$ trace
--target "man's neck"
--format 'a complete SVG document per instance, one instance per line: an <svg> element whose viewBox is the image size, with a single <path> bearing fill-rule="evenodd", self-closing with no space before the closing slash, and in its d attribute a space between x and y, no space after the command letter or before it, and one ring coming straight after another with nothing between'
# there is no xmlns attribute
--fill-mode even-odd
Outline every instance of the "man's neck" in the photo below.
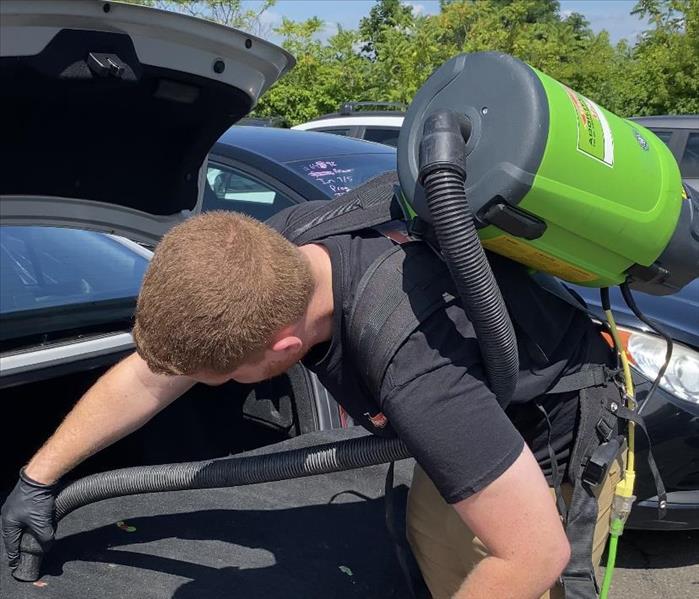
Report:
<svg viewBox="0 0 699 599"><path fill-rule="evenodd" d="M310 266L315 286L303 323L303 330L304 340L308 348L330 340L332 336L334 306L332 272L332 267L329 252L322 244L307 244L298 248L306 258Z"/></svg>

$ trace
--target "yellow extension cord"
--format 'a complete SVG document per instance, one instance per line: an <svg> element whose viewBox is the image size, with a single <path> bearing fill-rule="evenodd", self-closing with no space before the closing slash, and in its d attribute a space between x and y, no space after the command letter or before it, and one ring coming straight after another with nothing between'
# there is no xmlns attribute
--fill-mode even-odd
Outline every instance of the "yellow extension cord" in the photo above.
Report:
<svg viewBox="0 0 699 599"><path fill-rule="evenodd" d="M633 422L629 422L624 477L616 486L611 515L608 558L600 594L600 599L607 599L614 571L618 541L623 531L625 523L635 498L633 494L635 479L635 426ZM616 350L619 356L623 368L625 400L629 409L635 409L635 399L633 382L627 353L621 342L613 315L610 309L605 312Z"/></svg>

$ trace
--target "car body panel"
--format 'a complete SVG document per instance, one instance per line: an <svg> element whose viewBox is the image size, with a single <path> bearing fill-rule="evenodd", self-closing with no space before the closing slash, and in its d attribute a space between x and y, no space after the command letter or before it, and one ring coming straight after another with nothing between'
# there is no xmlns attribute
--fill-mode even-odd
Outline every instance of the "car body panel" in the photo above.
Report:
<svg viewBox="0 0 699 599"><path fill-rule="evenodd" d="M131 350L135 347L131 333L125 332L95 336L87 339L80 339L53 344L49 346L8 353L0 355L0 388L10 386L10 382L18 380L18 375L29 372L50 368L105 355L112 355L116 352Z"/></svg>
<svg viewBox="0 0 699 599"><path fill-rule="evenodd" d="M647 460L648 442L644 434L636 434L636 485L634 492L639 501L632 511L627 526L633 528L667 530L680 529L699 529L699 412L692 414L688 405L661 388L648 400L645 399L652 383L635 372L634 378L637 384L637 396L640 403L639 412L644 419L652 445L653 456L658 464L663 481L668 493L667 517L659 519L656 491Z"/></svg>
<svg viewBox="0 0 699 599"><path fill-rule="evenodd" d="M292 55L275 45L255 36L206 20L174 12L136 5L96 0L3 0L0 12L2 19L2 35L0 39L0 56L22 56L35 55L42 51L60 30L64 28L124 32L133 40L139 59L143 63L214 79L243 90L255 101L284 73L293 67L295 60ZM234 62L235 68L227 68L219 73L212 71L211 66L218 57ZM246 39L251 41L250 48L246 48Z"/></svg>
<svg viewBox="0 0 699 599"><path fill-rule="evenodd" d="M652 129L656 128L665 129L699 129L699 115L693 115L665 115L651 116L633 117L628 120L641 123L644 127Z"/></svg>
<svg viewBox="0 0 699 599"><path fill-rule="evenodd" d="M127 207L87 200L47 196L37 196L5 195L0 197L0 215L3 225L22 226L53 226L79 228L122 236L131 240L153 246L172 227L200 209L201 198L192 212L187 211L171 215L154 215Z"/></svg>

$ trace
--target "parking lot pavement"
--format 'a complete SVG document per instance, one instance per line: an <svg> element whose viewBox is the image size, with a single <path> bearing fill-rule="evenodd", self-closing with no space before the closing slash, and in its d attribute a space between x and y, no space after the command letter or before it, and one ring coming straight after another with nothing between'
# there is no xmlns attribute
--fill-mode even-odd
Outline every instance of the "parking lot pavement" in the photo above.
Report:
<svg viewBox="0 0 699 599"><path fill-rule="evenodd" d="M615 575L609 599L667 599L699 597L699 531L674 532L640 531L631 530L625 532L620 542Z"/></svg>

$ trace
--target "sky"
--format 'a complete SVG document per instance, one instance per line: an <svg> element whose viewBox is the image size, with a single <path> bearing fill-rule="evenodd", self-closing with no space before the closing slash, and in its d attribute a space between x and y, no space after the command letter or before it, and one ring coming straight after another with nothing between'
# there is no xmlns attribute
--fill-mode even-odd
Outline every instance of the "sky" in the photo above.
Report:
<svg viewBox="0 0 699 599"><path fill-rule="evenodd" d="M338 24L346 28L356 28L361 18L367 15L374 4L374 0L277 0L277 4L264 15L264 23L273 28L280 23L283 16L296 20L302 20L316 15L325 22L325 35L328 37L336 31ZM624 38L632 42L643 29L645 22L630 14L636 0L561 0L561 12L564 16L572 12L582 13L589 21L593 31L598 32L605 29L609 32L611 41L615 43ZM439 0L404 0L404 3L412 5L416 14L434 14L439 12ZM244 4L252 8L261 5L258 0L247 0ZM272 32L268 37L273 42L280 41Z"/></svg>

